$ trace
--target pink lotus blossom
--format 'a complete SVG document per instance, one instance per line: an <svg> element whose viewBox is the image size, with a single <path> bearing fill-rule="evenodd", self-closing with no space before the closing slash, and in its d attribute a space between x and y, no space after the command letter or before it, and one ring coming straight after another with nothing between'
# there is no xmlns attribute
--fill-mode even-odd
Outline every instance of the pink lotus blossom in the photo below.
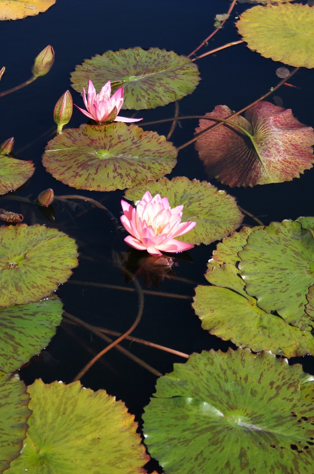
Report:
<svg viewBox="0 0 314 474"><path fill-rule="evenodd" d="M121 122L137 122L143 119L135 119L123 117L117 117L123 104L123 87L120 87L110 98L111 92L111 84L109 80L102 88L99 94L97 94L93 82L89 80L88 90L86 99L86 92L84 87L82 94L84 103L87 111L77 106L76 106L83 114L99 123L116 121Z"/></svg>
<svg viewBox="0 0 314 474"><path fill-rule="evenodd" d="M131 234L124 239L127 244L139 250L145 250L152 255L162 255L161 251L178 253L193 248L194 245L182 242L174 238L188 232L196 226L196 222L187 222L181 223L183 204L172 209L171 210L167 196L162 199L158 193L153 199L149 191L147 191L141 200L136 203L136 208L122 199L121 203L124 215L120 217L122 225Z"/></svg>

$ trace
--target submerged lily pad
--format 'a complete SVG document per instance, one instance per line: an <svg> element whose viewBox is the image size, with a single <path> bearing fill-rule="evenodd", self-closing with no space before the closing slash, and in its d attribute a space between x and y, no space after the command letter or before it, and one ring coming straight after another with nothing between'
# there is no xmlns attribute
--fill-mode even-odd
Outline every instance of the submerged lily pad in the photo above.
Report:
<svg viewBox="0 0 314 474"><path fill-rule="evenodd" d="M25 161L17 159L3 155L0 155L0 195L2 195L15 190L21 186L33 175L34 171L34 164L30 161Z"/></svg>
<svg viewBox="0 0 314 474"><path fill-rule="evenodd" d="M213 177L230 186L251 186L289 181L297 177L307 169L312 168L314 160L312 145L314 145L314 130L310 127L306 127L293 117L291 110L276 106L268 102L264 101L256 104L245 112L245 117L240 116L230 119L230 125L223 124L198 138L196 142L196 148L209 176ZM214 111L206 114L207 116L226 120L232 113L228 106L215 106ZM217 122L209 120L201 119L196 132L200 132ZM246 131L247 135L238 128L239 126Z"/></svg>
<svg viewBox="0 0 314 474"><path fill-rule="evenodd" d="M312 474L314 462L314 405L307 402L314 394L313 378L303 373L300 365L289 366L285 360L279 360L269 353L252 354L246 350L233 351L229 349L227 353L210 351L199 354L192 354L186 364L174 364L174 371L158 379L156 393L145 410L144 419L144 429L145 441L152 456L156 458L169 474L214 473L279 473ZM300 388L305 382L307 386L307 399L303 397Z"/></svg>
<svg viewBox="0 0 314 474"><path fill-rule="evenodd" d="M202 327L211 333L225 340L229 340L242 347L248 347L256 352L263 350L268 350L274 353L288 357L303 356L307 354L314 354L314 339L311 326L307 325L305 331L288 323L282 318L276 314L268 313L257 306L257 301L245 291L245 283L242 279L237 265L240 259L238 254L246 244L249 236L255 229L244 228L224 239L222 243L218 244L217 248L208 264L208 270L205 277L213 286L206 286L200 285L196 288L193 306L202 323Z"/></svg>
<svg viewBox="0 0 314 474"><path fill-rule="evenodd" d="M56 0L0 0L0 20L13 20L22 19L28 16L33 16L37 15L42 12L44 12L54 4L56 3Z"/></svg>
<svg viewBox="0 0 314 474"><path fill-rule="evenodd" d="M186 242L197 245L202 243L207 244L220 239L227 235L240 226L243 216L237 206L235 198L218 189L206 181L202 182L195 179L192 181L184 177L177 177L170 180L163 178L156 182L150 182L144 185L139 185L125 193L126 198L135 202L143 197L144 193L148 190L153 196L158 193L163 197L167 197L172 208L184 204L182 222L190 221L197 222L196 227L186 235L180 236L180 240Z"/></svg>
<svg viewBox="0 0 314 474"><path fill-rule="evenodd" d="M240 34L248 44L248 47L254 51L258 51L262 56L296 67L301 67L314 68L314 38L313 34L314 16L314 10L308 5L286 3L281 5L263 7L259 6L246 10L241 16L236 25Z"/></svg>
<svg viewBox="0 0 314 474"><path fill-rule="evenodd" d="M46 168L56 179L77 189L108 191L132 187L140 183L159 178L170 172L176 163L177 151L171 143L166 141L165 137L149 131L144 132L140 127L134 125L128 126L123 123L113 123L103 126L82 125L79 129L67 129L48 143L43 159L43 163Z"/></svg>
<svg viewBox="0 0 314 474"><path fill-rule="evenodd" d="M164 105L182 98L186 95L192 93L200 80L197 66L187 56L179 56L172 51L161 50L157 48L151 48L146 51L139 47L113 52L109 50L101 56L97 55L91 59L84 61L82 65L78 65L71 75L72 87L81 94L83 87L87 88L90 79L98 92L109 79L114 90L123 85L124 97L123 109L134 109L139 110L153 108Z"/></svg>
<svg viewBox="0 0 314 474"><path fill-rule="evenodd" d="M72 273L71 269L77 265L77 250L75 241L62 232L39 225L28 226L24 224L13 226L0 226L0 306L9 306L13 304L24 304L41 299L55 291L60 283L64 283Z"/></svg>
<svg viewBox="0 0 314 474"><path fill-rule="evenodd" d="M148 460L140 435L136 433L137 425L134 421L134 416L129 414L123 402L117 401L103 390L93 391L82 387L79 381L68 385L58 382L46 385L40 379L28 388L31 398L29 405L33 412L29 420L29 428L22 453L19 458L12 462L7 474L15 474L27 471L33 474L63 474L82 473L97 474L101 473L120 474L134 474L143 472L142 467Z"/></svg>
<svg viewBox="0 0 314 474"><path fill-rule="evenodd" d="M0 370L10 373L16 370L28 361L32 357L40 352L43 348L47 346L50 340L56 332L56 327L61 323L62 315L62 303L57 297L53 296L51 298L36 302L23 305L13 305L7 308L0 309Z"/></svg>
<svg viewBox="0 0 314 474"><path fill-rule="evenodd" d="M28 407L28 403L30 399L23 382L19 380L17 376L12 377L2 372L0 372L0 456L0 473L2 473L8 468L11 461L18 457L23 444L28 425L27 421L31 413Z"/></svg>

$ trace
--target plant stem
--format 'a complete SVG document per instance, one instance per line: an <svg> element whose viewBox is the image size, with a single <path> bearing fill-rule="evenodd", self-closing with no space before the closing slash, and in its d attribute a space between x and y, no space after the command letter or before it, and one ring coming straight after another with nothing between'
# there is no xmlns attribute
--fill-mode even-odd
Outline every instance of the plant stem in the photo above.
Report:
<svg viewBox="0 0 314 474"><path fill-rule="evenodd" d="M0 93L0 97L2 97L19 90L24 87L30 84L34 81L35 81L37 77L33 76L33 77L21 84L15 87L8 90L4 91Z"/></svg>
<svg viewBox="0 0 314 474"><path fill-rule="evenodd" d="M192 63L193 62L207 56L215 53L233 46L238 45L244 43L244 40L238 40L240 41L231 42L220 47L214 49L208 52L196 57L192 59Z"/></svg>

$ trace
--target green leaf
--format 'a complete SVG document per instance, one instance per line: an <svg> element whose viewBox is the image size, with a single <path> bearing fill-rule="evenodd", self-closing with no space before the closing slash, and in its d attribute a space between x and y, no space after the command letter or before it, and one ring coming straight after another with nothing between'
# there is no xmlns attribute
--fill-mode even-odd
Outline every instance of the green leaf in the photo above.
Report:
<svg viewBox="0 0 314 474"><path fill-rule="evenodd" d="M22 447L28 425L27 422L31 412L28 408L28 403L30 398L26 391L24 383L19 380L17 376L11 377L0 371L0 473L2 473L8 468L11 461L19 456L20 451Z"/></svg>
<svg viewBox="0 0 314 474"><path fill-rule="evenodd" d="M29 405L33 412L29 420L29 428L22 453L19 458L12 462L7 474L19 474L27 469L31 474L97 474L101 473L120 474L134 474L143 472L141 468L148 460L140 435L136 433L137 425L134 421L134 416L129 414L124 404L120 401L116 401L103 390L94 392L81 386L80 381L66 385L57 381L46 386L40 379L28 388L32 400Z"/></svg>
<svg viewBox="0 0 314 474"><path fill-rule="evenodd" d="M83 125L78 129L68 129L48 143L43 159L43 163L46 168L56 179L77 189L108 191L130 187L161 177L170 172L176 163L177 152L171 143L166 141L165 137L149 131L144 132L140 127L134 125L128 126L123 123L114 123L107 125L97 126Z"/></svg>
<svg viewBox="0 0 314 474"><path fill-rule="evenodd" d="M277 473L312 474L314 462L314 417L313 404L309 404L300 391L301 384L307 382L313 400L313 384L308 375L304 374L300 365L289 366L285 360L276 359L271 353L261 353L255 356L246 350L230 350L226 353L210 351L192 355L186 364L174 364L174 371L158 380L156 393L145 410L144 419L144 435L150 454L158 460L168 474L215 473L219 474L232 473Z"/></svg>
<svg viewBox="0 0 314 474"><path fill-rule="evenodd" d="M50 340L56 332L56 327L61 323L62 315L62 303L57 297L53 296L51 298L36 302L23 305L14 305L7 308L0 309L0 370L9 373L13 372L23 365L32 357L40 352L43 348L47 346Z"/></svg>
<svg viewBox="0 0 314 474"><path fill-rule="evenodd" d="M314 10L308 5L286 3L281 5L263 7L259 6L246 10L241 16L236 25L240 34L248 44L248 47L254 51L258 51L262 56L296 67L301 67L314 68L314 38L313 34L314 14Z"/></svg>
<svg viewBox="0 0 314 474"><path fill-rule="evenodd" d="M97 55L91 59L84 61L82 65L78 65L71 75L72 87L81 94L83 87L88 87L88 80L92 81L98 92L109 79L114 90L123 85L124 95L124 102L122 108L140 110L154 108L180 99L194 91L200 79L197 66L186 56L179 56L172 51L161 50L157 48L151 48L146 51L139 47L113 52L108 51L102 55Z"/></svg>
<svg viewBox="0 0 314 474"><path fill-rule="evenodd" d="M30 161L26 161L20 160L10 157L4 155L0 155L0 195L2 195L14 190L15 190L21 186L33 175L34 171L34 164Z"/></svg>
<svg viewBox="0 0 314 474"><path fill-rule="evenodd" d="M76 242L64 233L38 225L28 226L24 224L13 226L0 226L0 306L9 306L13 304L24 304L38 300L50 294L58 288L58 284L65 283L72 273L71 269L78 265Z"/></svg>
<svg viewBox="0 0 314 474"><path fill-rule="evenodd" d="M182 222L191 221L197 222L196 227L186 235L180 236L180 240L186 242L193 244L209 244L215 240L219 240L240 226L243 218L234 198L223 191L221 191L206 181L190 180L184 177L177 177L170 180L163 178L156 182L150 182L144 185L139 185L125 193L126 198L135 202L143 197L144 193L148 190L154 197L157 193L164 197L168 197L171 208L184 204Z"/></svg>

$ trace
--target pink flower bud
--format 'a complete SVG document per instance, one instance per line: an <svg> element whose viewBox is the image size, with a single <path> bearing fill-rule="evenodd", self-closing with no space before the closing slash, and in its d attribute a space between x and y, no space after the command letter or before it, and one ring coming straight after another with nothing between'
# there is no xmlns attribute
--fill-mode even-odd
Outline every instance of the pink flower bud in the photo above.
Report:
<svg viewBox="0 0 314 474"><path fill-rule="evenodd" d="M1 80L6 68L4 67L2 67L0 71L0 80Z"/></svg>
<svg viewBox="0 0 314 474"><path fill-rule="evenodd" d="M42 50L36 58L32 69L33 77L37 77L45 75L49 72L54 62L55 58L55 54L53 49L52 46L48 45L44 50Z"/></svg>
<svg viewBox="0 0 314 474"><path fill-rule="evenodd" d="M53 189L49 188L39 194L37 198L37 203L41 206L47 207L53 202L54 198L54 193Z"/></svg>
<svg viewBox="0 0 314 474"><path fill-rule="evenodd" d="M73 102L71 94L68 89L60 98L57 102L54 109L53 115L54 121L57 125L57 133L61 133L64 125L68 124L72 116L73 110Z"/></svg>
<svg viewBox="0 0 314 474"><path fill-rule="evenodd" d="M7 155L11 153L13 148L14 142L14 137L12 137L4 141L0 146L0 155Z"/></svg>

